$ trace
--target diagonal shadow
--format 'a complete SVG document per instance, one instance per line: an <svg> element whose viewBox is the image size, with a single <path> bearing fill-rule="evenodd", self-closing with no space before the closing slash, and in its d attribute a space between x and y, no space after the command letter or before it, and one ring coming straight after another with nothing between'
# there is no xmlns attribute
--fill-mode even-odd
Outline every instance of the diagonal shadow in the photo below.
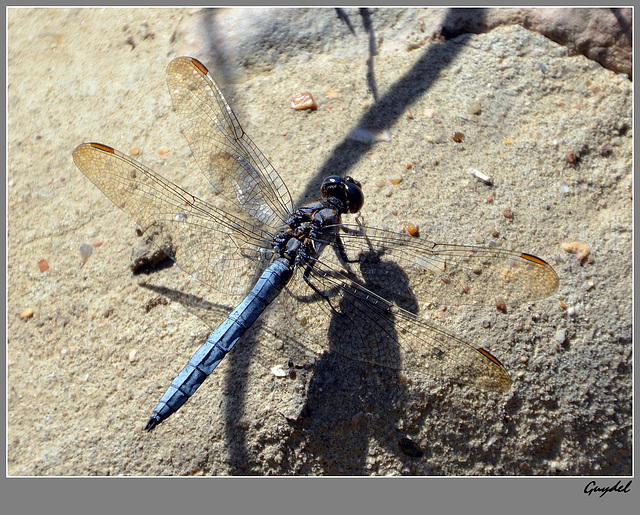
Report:
<svg viewBox="0 0 640 515"><path fill-rule="evenodd" d="M351 33L355 36L356 34L355 30L345 9L338 7L339 8L334 8L336 12L338 19L346 25Z"/></svg>
<svg viewBox="0 0 640 515"><path fill-rule="evenodd" d="M453 61L464 45L464 41L429 46L409 70L396 82L365 112L354 127L362 127L375 131L390 129L409 107L419 100L438 78L441 72ZM348 140L346 134L342 141L336 146L307 186L298 199L307 199L316 196L323 179L329 175L347 175L349 171L372 147L374 143L364 143ZM451 20L456 18L455 9L449 9L442 26L451 25ZM478 16L483 16L483 10L479 9Z"/></svg>

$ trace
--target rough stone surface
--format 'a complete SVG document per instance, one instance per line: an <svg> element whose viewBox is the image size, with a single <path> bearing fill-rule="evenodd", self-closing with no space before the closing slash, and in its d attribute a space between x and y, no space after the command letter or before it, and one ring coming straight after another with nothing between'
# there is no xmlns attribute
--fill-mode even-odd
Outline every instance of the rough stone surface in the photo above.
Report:
<svg viewBox="0 0 640 515"><path fill-rule="evenodd" d="M463 9L455 10L456 15L450 18L448 23L442 27L442 33L450 37L469 32L479 33L487 31L499 26L518 24L533 31L539 32L552 40L565 46L574 53L580 53L610 69L631 76L632 68L632 10L628 8L605 8L595 9L573 8L527 8L513 9L502 8L498 9Z"/></svg>
<svg viewBox="0 0 640 515"><path fill-rule="evenodd" d="M573 53L582 54L609 69L632 76L632 10L628 8L520 8L396 9L338 9L278 9L266 8L248 11L241 9L212 10L205 12L195 24L187 17L178 29L180 50L185 54L210 54L227 70L231 69L237 74L249 67L253 72L269 70L294 56L300 56L305 60L311 59L314 53L338 52L346 59L365 55L370 50L367 44L353 45L354 37L361 39L366 38L366 28L371 27L375 33L376 46L396 48L404 45L418 47L430 41L453 38L466 33L484 33L500 26L519 25L539 33L564 46Z"/></svg>
<svg viewBox="0 0 640 515"><path fill-rule="evenodd" d="M631 473L632 411L632 117L632 83L624 76L518 25L501 26L483 33L428 39L424 21L438 16L441 27L452 21L446 10L371 11L369 34L358 10L345 11L356 34L331 10L316 12L325 22L304 21L305 12L290 12L287 24L274 14L253 42L244 41L257 13L161 9L20 9L8 13L8 306L7 471L9 475L622 475ZM515 393L504 396L455 387L433 388L382 368L371 368L324 354L289 377L274 377L270 368L283 363L276 334L257 326L178 413L150 434L141 430L161 394L205 336L209 327L194 315L199 309L176 295L167 303L157 302L151 283L224 305L226 300L173 267L152 274L143 288L127 269L131 246L136 240L133 222L111 204L73 165L70 152L82 141L99 141L127 152L139 146L138 160L201 197L209 191L178 129L163 74L170 59L198 46L198 29L213 19L230 38L221 55L199 50L196 56L213 70L244 127L282 175L296 200L316 198L318 182L329 173L350 174L363 182L367 201L363 215L368 224L399 231L407 220L419 226L421 237L434 241L502 246L540 255L552 264L562 280L557 296L528 306L469 310L453 307L437 314L440 324L498 355L513 376ZM346 138L357 127L389 132L391 141L365 146ZM292 94L309 90L319 105L315 112L294 111L289 105ZM99 237L104 242L81 267L77 247ZM560 245L579 241L591 249L584 263ZM472 168L492 177L492 187L467 173ZM43 274L36 264L45 258L51 267ZM452 141L453 132L465 133L462 144ZM286 26L300 18L299 31ZM34 316L20 318L28 307Z"/></svg>

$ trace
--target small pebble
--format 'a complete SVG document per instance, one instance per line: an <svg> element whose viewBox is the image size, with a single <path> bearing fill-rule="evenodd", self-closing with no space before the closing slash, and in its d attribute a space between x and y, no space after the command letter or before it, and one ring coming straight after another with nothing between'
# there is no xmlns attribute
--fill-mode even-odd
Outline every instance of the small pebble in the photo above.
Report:
<svg viewBox="0 0 640 515"><path fill-rule="evenodd" d="M419 232L419 226L411 222L405 222L403 225L403 230L412 236L418 236Z"/></svg>
<svg viewBox="0 0 640 515"><path fill-rule="evenodd" d="M560 191L564 194L569 194L571 190L569 186L563 185L559 185L559 187Z"/></svg>
<svg viewBox="0 0 640 515"><path fill-rule="evenodd" d="M357 127L352 130L347 136L347 139L358 142L363 143L388 142L391 140L391 135L388 130L380 131L372 131L368 129Z"/></svg>
<svg viewBox="0 0 640 515"><path fill-rule="evenodd" d="M555 338L557 342L561 344L565 342L566 338L566 331L564 330L558 330L555 335Z"/></svg>
<svg viewBox="0 0 640 515"><path fill-rule="evenodd" d="M426 109L424 113L425 117L431 119L433 118L435 113L435 109L433 108L428 108L430 109Z"/></svg>
<svg viewBox="0 0 640 515"><path fill-rule="evenodd" d="M488 452L495 442L496 442L497 438L496 436L492 436L483 446L483 450L484 452Z"/></svg>
<svg viewBox="0 0 640 515"><path fill-rule="evenodd" d="M482 109L480 102L476 100L470 102L467 108L467 113L473 115L479 115Z"/></svg>
<svg viewBox="0 0 640 515"><path fill-rule="evenodd" d="M98 248L102 246L104 242L102 238L99 238L93 242L93 246L94 248Z"/></svg>
<svg viewBox="0 0 640 515"><path fill-rule="evenodd" d="M85 243L84 243L80 246L79 250L82 261L83 264L87 262L93 251L93 246L89 244Z"/></svg>
<svg viewBox="0 0 640 515"><path fill-rule="evenodd" d="M505 301L502 299L498 299L496 303L496 307L500 312L505 313L507 312L507 307Z"/></svg>
<svg viewBox="0 0 640 515"><path fill-rule="evenodd" d="M493 179L489 176L485 174L474 168L470 168L469 173L471 175L488 185L491 186L493 185Z"/></svg>
<svg viewBox="0 0 640 515"><path fill-rule="evenodd" d="M567 252L572 254L576 254L580 262L584 262L589 256L590 252L590 248L585 244L578 241L574 241L570 242L561 243L561 248Z"/></svg>
<svg viewBox="0 0 640 515"><path fill-rule="evenodd" d="M465 137L464 133L460 132L454 132L452 136L453 141L457 143L461 143L464 141Z"/></svg>
<svg viewBox="0 0 640 515"><path fill-rule="evenodd" d="M49 265L46 259L40 259L37 264L41 272L43 273L49 270Z"/></svg>
<svg viewBox="0 0 640 515"><path fill-rule="evenodd" d="M160 156L164 156L168 154L170 151L171 150L166 147L160 147L162 148L158 149L158 153Z"/></svg>
<svg viewBox="0 0 640 515"><path fill-rule="evenodd" d="M406 163L405 165L405 169L408 170L412 169L412 163Z"/></svg>
<svg viewBox="0 0 640 515"><path fill-rule="evenodd" d="M336 100L340 98L340 91L337 89L331 86L325 86L323 89L324 94L331 100Z"/></svg>
<svg viewBox="0 0 640 515"><path fill-rule="evenodd" d="M479 117L476 115L464 113L461 113L458 115L460 119L467 121L470 121L476 123L479 121Z"/></svg>
<svg viewBox="0 0 640 515"><path fill-rule="evenodd" d="M509 139L506 139L504 143L508 146L513 145L513 140Z"/></svg>
<svg viewBox="0 0 640 515"><path fill-rule="evenodd" d="M401 178L403 177L394 177L390 179L390 183L393 185L397 185L401 183L403 179Z"/></svg>
<svg viewBox="0 0 640 515"><path fill-rule="evenodd" d="M571 165L575 165L578 161L578 156L573 152L568 152L565 157L566 162Z"/></svg>
<svg viewBox="0 0 640 515"><path fill-rule="evenodd" d="M34 316L34 310L31 308L27 308L21 313L20 318L23 319L28 319Z"/></svg>
<svg viewBox="0 0 640 515"><path fill-rule="evenodd" d="M287 376L287 372L283 369L281 365L277 365L271 368L271 370L272 374L276 377L285 377Z"/></svg>
<svg viewBox="0 0 640 515"><path fill-rule="evenodd" d="M134 349L129 352L128 359L130 363L133 363L137 361L137 356L136 358L137 352L138 351Z"/></svg>
<svg viewBox="0 0 640 515"><path fill-rule="evenodd" d="M135 157L140 155L140 147L135 147L131 149L130 154L130 155Z"/></svg>
<svg viewBox="0 0 640 515"><path fill-rule="evenodd" d="M514 214L511 210L510 208L505 208L503 211L503 216L508 219L511 220L515 219L514 218Z"/></svg>
<svg viewBox="0 0 640 515"><path fill-rule="evenodd" d="M308 109L313 110L317 110L317 105L311 93L305 92L294 95L291 99L291 107L295 110L306 110Z"/></svg>
<svg viewBox="0 0 640 515"><path fill-rule="evenodd" d="M413 119L413 116L411 112L410 108L407 108L407 114L406 114L408 119L411 120Z"/></svg>

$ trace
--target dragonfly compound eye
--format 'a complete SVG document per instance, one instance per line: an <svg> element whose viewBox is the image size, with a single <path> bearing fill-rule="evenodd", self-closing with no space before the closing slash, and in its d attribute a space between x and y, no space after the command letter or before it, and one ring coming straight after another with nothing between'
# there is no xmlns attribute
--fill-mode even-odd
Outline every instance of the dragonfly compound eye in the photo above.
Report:
<svg viewBox="0 0 640 515"><path fill-rule="evenodd" d="M364 202L364 195L362 191L360 183L356 181L350 177L345 177L345 186L346 196L348 211L353 214L358 213L363 206Z"/></svg>
<svg viewBox="0 0 640 515"><path fill-rule="evenodd" d="M321 193L323 198L327 198L331 196L341 196L344 180L342 177L334 175L325 178L321 186Z"/></svg>
<svg viewBox="0 0 640 515"><path fill-rule="evenodd" d="M364 196L359 183L350 177L343 178L339 176L329 176L322 182L321 191L323 198L333 197L342 202L345 212L356 213L361 209L364 203Z"/></svg>

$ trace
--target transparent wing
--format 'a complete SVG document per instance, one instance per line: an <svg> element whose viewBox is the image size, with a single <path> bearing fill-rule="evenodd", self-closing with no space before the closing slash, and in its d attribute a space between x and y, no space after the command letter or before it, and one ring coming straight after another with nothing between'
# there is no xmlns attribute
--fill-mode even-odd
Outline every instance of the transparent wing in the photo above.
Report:
<svg viewBox="0 0 640 515"><path fill-rule="evenodd" d="M270 248L271 234L259 227L255 219L250 222L200 200L124 154L105 145L94 143L86 143L78 146L72 154L76 165L116 206L130 214L157 246L161 248L186 272L213 288L237 297L243 296L270 262L272 253Z"/></svg>
<svg viewBox="0 0 640 515"><path fill-rule="evenodd" d="M534 255L497 248L434 243L420 238L375 228L343 224L345 230L340 236L349 259L359 259L363 257L396 261L404 268L410 279L406 287L410 288L419 298L436 303L453 305L474 304L494 305L499 301L520 303L548 297L557 291L559 282L557 274L549 264Z"/></svg>
<svg viewBox="0 0 640 515"><path fill-rule="evenodd" d="M322 262L317 262L310 276L310 283L326 297L319 295L300 278L288 286L287 295L283 294L277 299L283 308L279 313L295 341L302 341L314 354L327 350L357 361L418 373L426 380L451 380L491 391L506 391L511 385L509 374L500 362L485 350L456 336L410 310L417 311L415 298L406 293L394 298L392 291L385 291L387 284L375 278L379 267L368 268L364 262L360 266L360 273L370 279L363 285ZM403 271L389 263L387 279L393 277L402 281ZM388 295L393 302L372 290Z"/></svg>
<svg viewBox="0 0 640 515"><path fill-rule="evenodd" d="M420 314L420 306L431 301L450 304L482 303L489 304L501 299L517 302L545 297L557 290L558 279L554 270L542 260L531 255L498 249L437 244L401 234L354 225L346 227L341 239L349 259L359 259L354 263L345 263L331 247L326 249L319 260L309 269L309 286L302 276L304 268L300 268L288 287L288 295L282 295L278 301L282 307L281 316L290 320L281 322L297 340L303 341L315 354L327 349L325 341L329 340L329 350L358 361L417 372L434 380L443 378L473 385L486 390L503 391L509 388L511 381L507 372L500 362L486 350L451 333Z"/></svg>
<svg viewBox="0 0 640 515"><path fill-rule="evenodd" d="M216 191L257 219L275 229L288 219L293 209L291 197L282 179L267 159L245 133L218 86L205 66L194 58L180 57L173 60L167 68L167 80L176 113L182 118L181 128L189 144L197 163Z"/></svg>

